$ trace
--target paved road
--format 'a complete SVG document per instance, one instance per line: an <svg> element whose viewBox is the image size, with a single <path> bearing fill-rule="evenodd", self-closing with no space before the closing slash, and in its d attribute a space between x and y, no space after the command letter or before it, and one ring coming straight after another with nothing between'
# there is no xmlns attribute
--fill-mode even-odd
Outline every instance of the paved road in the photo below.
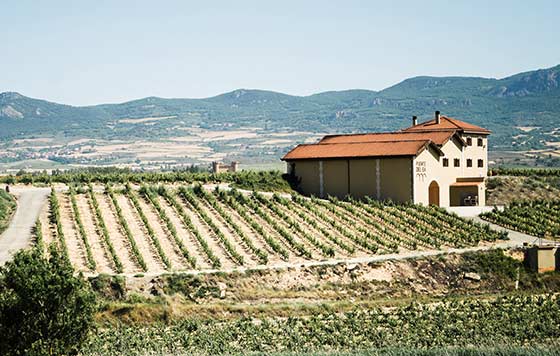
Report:
<svg viewBox="0 0 560 356"><path fill-rule="evenodd" d="M15 195L17 199L17 208L13 218L8 228L0 237L0 266L10 259L14 253L20 249L28 247L32 240L32 229L39 215L41 210L45 203L50 192L50 188L23 187L21 188L12 188L11 193Z"/></svg>

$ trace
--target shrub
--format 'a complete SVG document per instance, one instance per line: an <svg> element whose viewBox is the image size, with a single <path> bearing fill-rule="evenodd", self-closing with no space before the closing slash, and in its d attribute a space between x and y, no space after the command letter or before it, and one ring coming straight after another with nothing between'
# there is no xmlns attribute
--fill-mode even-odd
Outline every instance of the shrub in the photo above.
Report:
<svg viewBox="0 0 560 356"><path fill-rule="evenodd" d="M74 271L69 263L56 248L52 248L48 259L42 256L38 249L18 252L13 259L0 269L0 354L5 355L61 355L76 354L93 326L93 315L95 308L95 297L83 279L74 275Z"/></svg>

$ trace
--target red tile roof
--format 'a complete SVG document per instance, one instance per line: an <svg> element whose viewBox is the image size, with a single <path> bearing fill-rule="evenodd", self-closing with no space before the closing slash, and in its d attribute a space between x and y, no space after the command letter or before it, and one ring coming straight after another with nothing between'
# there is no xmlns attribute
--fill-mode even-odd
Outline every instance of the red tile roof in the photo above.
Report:
<svg viewBox="0 0 560 356"><path fill-rule="evenodd" d="M489 134L492 132L484 128L461 121L456 119L443 116L440 116L440 123L436 125L436 120L434 119L402 130L402 132L413 132L448 131L461 131L469 133Z"/></svg>
<svg viewBox="0 0 560 356"><path fill-rule="evenodd" d="M431 140L401 140L397 141L369 142L333 143L303 144L297 146L285 155L282 160L318 159L335 158L375 157L406 156L415 156L422 152L426 147L431 146L441 153L436 145Z"/></svg>
<svg viewBox="0 0 560 356"><path fill-rule="evenodd" d="M398 141L407 140L430 140L440 146L446 143L456 133L453 131L443 131L439 132L399 132L377 133L352 134L340 135L328 135L319 141L319 144L332 143L347 143L370 142Z"/></svg>
<svg viewBox="0 0 560 356"><path fill-rule="evenodd" d="M454 138L466 145L462 138L458 135L458 132L489 134L489 130L451 118L440 116L440 123L436 124L435 119L408 128L398 132L354 134L346 135L328 135L322 138L318 143L298 145L284 156L282 160L316 159L337 158L368 157L415 156L429 146L433 147L439 154L443 155L439 147L446 143L450 139Z"/></svg>

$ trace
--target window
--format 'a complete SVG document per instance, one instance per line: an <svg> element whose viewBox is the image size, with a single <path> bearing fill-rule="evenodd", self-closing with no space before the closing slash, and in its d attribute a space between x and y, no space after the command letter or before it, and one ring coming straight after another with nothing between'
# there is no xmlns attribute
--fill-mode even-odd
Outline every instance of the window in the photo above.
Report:
<svg viewBox="0 0 560 356"><path fill-rule="evenodd" d="M482 147L483 145L483 140L482 138L478 138L477 143L478 147Z"/></svg>
<svg viewBox="0 0 560 356"><path fill-rule="evenodd" d="M466 164L467 162L467 167L472 167L472 159L467 159Z"/></svg>
<svg viewBox="0 0 560 356"><path fill-rule="evenodd" d="M454 167L460 167L460 159L456 158L454 160Z"/></svg>
<svg viewBox="0 0 560 356"><path fill-rule="evenodd" d="M467 137L467 144L468 146L472 146L472 139L471 137Z"/></svg>
<svg viewBox="0 0 560 356"><path fill-rule="evenodd" d="M443 167L449 167L449 159L447 158L443 158Z"/></svg>
<svg viewBox="0 0 560 356"><path fill-rule="evenodd" d="M484 167L483 159L478 159L478 167L480 168Z"/></svg>

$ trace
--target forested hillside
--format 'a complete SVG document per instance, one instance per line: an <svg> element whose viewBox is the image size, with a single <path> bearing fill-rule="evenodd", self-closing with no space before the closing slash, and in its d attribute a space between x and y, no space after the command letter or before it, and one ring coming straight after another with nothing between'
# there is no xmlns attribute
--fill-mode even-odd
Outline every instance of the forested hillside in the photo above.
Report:
<svg viewBox="0 0 560 356"><path fill-rule="evenodd" d="M543 147L546 142L558 142L557 128L560 111L560 65L552 68L518 74L502 79L463 77L415 77L378 92L366 90L353 90L328 92L302 97L267 91L241 89L206 99L167 99L151 97L119 104L109 104L85 107L75 107L29 98L17 93L9 92L0 94L0 141L35 136L63 135L67 137L82 137L112 139L138 137L169 137L178 129L198 125L204 128L231 128L247 126L269 130L288 129L318 132L339 131L349 132L364 131L383 131L407 127L411 115L417 115L422 119L431 118L434 110L489 128L494 132L492 147L500 149L512 148L523 149ZM133 118L165 118L143 126L135 125Z"/></svg>

